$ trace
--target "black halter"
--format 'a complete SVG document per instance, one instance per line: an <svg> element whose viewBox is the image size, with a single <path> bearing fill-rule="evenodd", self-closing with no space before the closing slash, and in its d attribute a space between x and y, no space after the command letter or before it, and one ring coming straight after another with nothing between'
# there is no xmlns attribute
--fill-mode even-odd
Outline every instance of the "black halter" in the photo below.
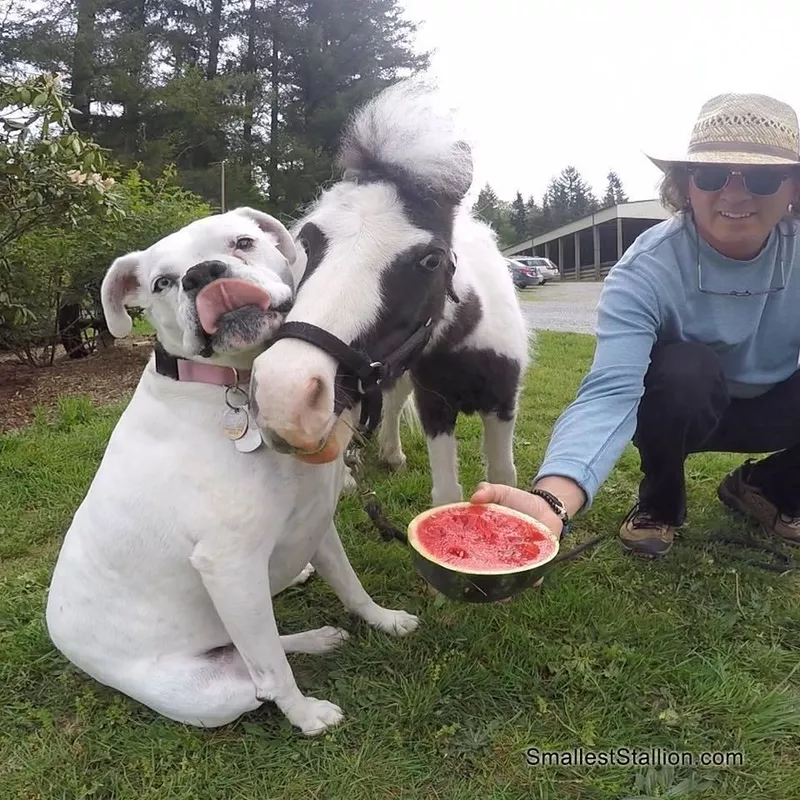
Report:
<svg viewBox="0 0 800 800"><path fill-rule="evenodd" d="M284 323L274 336L270 344L285 338L299 339L318 347L334 358L358 383L358 394L355 400L361 400L360 433L368 439L381 420L383 384L397 379L415 363L430 339L433 331L432 319L428 318L405 342L382 361L374 361L366 354L345 343L327 331L312 324L299 321L291 321Z"/></svg>

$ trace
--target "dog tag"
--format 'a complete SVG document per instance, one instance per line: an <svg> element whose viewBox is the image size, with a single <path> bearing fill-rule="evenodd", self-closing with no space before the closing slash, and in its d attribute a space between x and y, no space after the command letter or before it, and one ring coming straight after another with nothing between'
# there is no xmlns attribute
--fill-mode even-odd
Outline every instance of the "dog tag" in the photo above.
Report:
<svg viewBox="0 0 800 800"><path fill-rule="evenodd" d="M247 453L252 452L259 448L262 444L262 440L260 431L250 416L248 411L245 410L244 413L247 419L247 429L243 436L234 442L237 449L241 452Z"/></svg>
<svg viewBox="0 0 800 800"><path fill-rule="evenodd" d="M229 439L236 441L244 437L248 429L248 416L246 411L240 408L229 408L225 413L223 417L223 428Z"/></svg>

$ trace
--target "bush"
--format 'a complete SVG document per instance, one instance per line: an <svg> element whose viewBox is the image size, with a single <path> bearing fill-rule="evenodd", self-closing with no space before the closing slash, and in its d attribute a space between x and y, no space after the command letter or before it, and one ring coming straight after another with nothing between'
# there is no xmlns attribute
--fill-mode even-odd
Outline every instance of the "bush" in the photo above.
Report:
<svg viewBox="0 0 800 800"><path fill-rule="evenodd" d="M46 227L76 227L95 217L114 221L119 216L113 178L104 174L106 166L105 152L94 143L81 137L73 128L70 115L72 111L64 97L60 79L52 75L40 75L21 81L0 79L0 341L12 346L21 345L17 330L27 325L46 325L53 317L43 295L34 288L44 283L51 286L46 295L51 298L58 280L52 272L45 276L26 273L17 260L21 240Z"/></svg>
<svg viewBox="0 0 800 800"><path fill-rule="evenodd" d="M101 316L100 287L104 275L114 258L135 250L145 249L168 234L195 220L213 214L213 208L199 197L177 185L175 171L169 168L154 182L144 180L136 170L129 171L119 184L120 206L125 213L121 219L100 227L87 237L84 232L72 232L67 239L70 288L89 303L94 313Z"/></svg>
<svg viewBox="0 0 800 800"><path fill-rule="evenodd" d="M212 208L196 196L174 184L175 174L169 169L155 182L145 181L135 169L115 183L116 201L121 214L89 226L70 227L48 226L21 237L8 255L13 266L14 298L29 309L30 314L5 331L5 343L30 363L52 362L53 346L60 341L74 358L86 355L90 350L80 328L88 329L94 334L105 329L100 299L100 287L104 275L114 258L133 250L144 249L159 239L191 221L212 214ZM47 350L46 358L39 353L43 348ZM62 323L59 331L59 313Z"/></svg>

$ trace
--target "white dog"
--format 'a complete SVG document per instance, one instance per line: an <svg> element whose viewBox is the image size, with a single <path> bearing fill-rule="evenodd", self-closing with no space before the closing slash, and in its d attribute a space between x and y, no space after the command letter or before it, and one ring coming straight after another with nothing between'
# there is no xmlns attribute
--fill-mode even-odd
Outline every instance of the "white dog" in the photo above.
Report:
<svg viewBox="0 0 800 800"><path fill-rule="evenodd" d="M347 633L331 627L279 636L271 597L308 574L308 562L330 584L346 608L381 630L403 635L418 626L417 617L378 606L366 593L349 563L333 522L343 476L342 461L316 465L266 448L246 408L249 367L282 321L293 299L295 248L285 228L274 218L249 208L198 220L146 249L115 259L104 280L101 293L109 329L115 337L128 335L132 323L125 306L142 306L157 331L159 344L111 437L97 473L65 537L50 586L45 620L53 643L70 661L101 683L111 686L172 720L200 726L222 726L270 699L306 735L319 733L342 718L340 707L300 693L285 654L289 652L322 653L340 645Z"/></svg>

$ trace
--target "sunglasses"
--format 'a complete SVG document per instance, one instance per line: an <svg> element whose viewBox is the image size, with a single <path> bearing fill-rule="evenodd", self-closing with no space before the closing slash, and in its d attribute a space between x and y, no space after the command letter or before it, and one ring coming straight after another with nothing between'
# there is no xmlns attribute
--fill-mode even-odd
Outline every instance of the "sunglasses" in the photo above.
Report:
<svg viewBox="0 0 800 800"><path fill-rule="evenodd" d="M790 176L789 172L766 167L758 167L742 171L730 169L724 166L710 165L703 165L689 168L689 172L697 189L706 192L718 192L727 186L732 176L736 175L741 176L745 189L751 194L757 196L769 196L775 194L781 186Z"/></svg>

